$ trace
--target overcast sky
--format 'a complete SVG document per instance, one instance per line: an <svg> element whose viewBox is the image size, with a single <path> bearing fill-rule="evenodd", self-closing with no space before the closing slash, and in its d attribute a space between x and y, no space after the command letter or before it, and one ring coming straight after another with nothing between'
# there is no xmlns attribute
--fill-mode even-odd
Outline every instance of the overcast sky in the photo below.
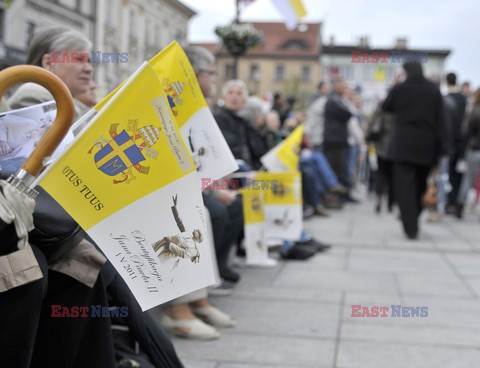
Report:
<svg viewBox="0 0 480 368"><path fill-rule="evenodd" d="M396 1L374 0L303 0L308 14L306 21L321 21L323 25L323 41L328 43L330 35L334 35L336 44L351 44L357 41L359 36L369 36L371 46L393 46L396 37L408 37L409 47L422 48L452 49L446 63L446 72L455 71L460 81L469 80L474 83L473 87L480 87L480 32L478 28L480 12L480 2L476 0L410 0ZM225 25L233 19L235 11L234 6L235 0L180 0L199 13L189 23L189 38L191 42L210 41L218 41L213 30L217 24ZM241 21L281 21L281 17L269 0L257 0L242 13Z"/></svg>

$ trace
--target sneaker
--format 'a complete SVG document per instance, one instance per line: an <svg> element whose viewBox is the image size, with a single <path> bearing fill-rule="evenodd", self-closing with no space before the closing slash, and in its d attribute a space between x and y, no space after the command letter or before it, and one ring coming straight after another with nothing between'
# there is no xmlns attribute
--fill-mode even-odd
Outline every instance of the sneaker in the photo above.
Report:
<svg viewBox="0 0 480 368"><path fill-rule="evenodd" d="M219 271L221 278L225 280L233 283L237 283L240 279L240 274L239 274L231 269L229 268L224 268L226 269Z"/></svg>
<svg viewBox="0 0 480 368"><path fill-rule="evenodd" d="M305 220L310 218L313 217L313 216L315 212L314 208L311 206L304 206L303 211L303 219Z"/></svg>
<svg viewBox="0 0 480 368"><path fill-rule="evenodd" d="M314 250L309 249L298 244L296 244L293 246L285 252L281 251L281 257L286 260L305 260L309 258L310 258L316 254L316 251Z"/></svg>
<svg viewBox="0 0 480 368"><path fill-rule="evenodd" d="M221 284L217 286L211 287L208 290L208 294L212 296L228 296L233 294L234 292L234 285L228 281L222 280Z"/></svg>
<svg viewBox="0 0 480 368"><path fill-rule="evenodd" d="M341 194L345 194L349 192L349 189L341 184L339 183L337 184L331 188L331 191L334 193Z"/></svg>

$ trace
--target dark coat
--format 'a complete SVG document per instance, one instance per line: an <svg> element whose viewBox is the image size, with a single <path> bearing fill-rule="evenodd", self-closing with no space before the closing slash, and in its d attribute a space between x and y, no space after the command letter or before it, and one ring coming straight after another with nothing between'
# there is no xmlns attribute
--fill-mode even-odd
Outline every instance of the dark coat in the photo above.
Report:
<svg viewBox="0 0 480 368"><path fill-rule="evenodd" d="M467 103L466 97L460 93L456 92L457 93L450 93L445 97L452 102L453 107L450 112L451 116L451 125L453 137L454 148L458 150L460 148L462 141L462 127L465 115Z"/></svg>
<svg viewBox="0 0 480 368"><path fill-rule="evenodd" d="M468 130L464 138L461 149L460 156L464 158L467 148L476 151L480 150L480 107L476 105L471 112L468 121L469 121L468 126Z"/></svg>
<svg viewBox="0 0 480 368"><path fill-rule="evenodd" d="M324 137L323 144L332 144L348 146L348 122L352 115L351 111L349 109L343 102L341 98L338 94L334 93L329 96L325 105L324 122Z"/></svg>
<svg viewBox="0 0 480 368"><path fill-rule="evenodd" d="M213 114L215 119L230 148L235 159L239 159L244 161L254 169L260 167L260 157L267 152L267 148L262 136L261 135L250 122L242 118L233 112L223 107L222 107L213 112Z"/></svg>
<svg viewBox="0 0 480 368"><path fill-rule="evenodd" d="M432 166L437 162L439 155L446 153L446 137L445 112L443 106L443 99L439 89L435 84L429 81L422 76L409 77L405 82L393 87L383 104L384 111L395 113L395 121L389 148L389 156L393 161L424 166Z"/></svg>

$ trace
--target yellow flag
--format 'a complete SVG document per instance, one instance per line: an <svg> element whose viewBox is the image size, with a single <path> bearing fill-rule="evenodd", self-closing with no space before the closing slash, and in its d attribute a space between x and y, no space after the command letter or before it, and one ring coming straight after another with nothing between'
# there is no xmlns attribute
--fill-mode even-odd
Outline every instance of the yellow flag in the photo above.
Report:
<svg viewBox="0 0 480 368"><path fill-rule="evenodd" d="M145 62L143 67L122 86L118 94L107 102L91 123L63 156L51 166L39 183L86 230L123 208L150 193L173 182L195 170L192 159L174 122L166 95L161 86L161 82L151 66Z"/></svg>
<svg viewBox="0 0 480 368"><path fill-rule="evenodd" d="M303 125L299 125L282 143L281 142L276 155L279 160L290 170L296 170L298 169L300 150L301 152L301 145L303 134Z"/></svg>
<svg viewBox="0 0 480 368"><path fill-rule="evenodd" d="M247 224L261 223L265 221L263 206L264 198L264 190L245 189L240 191L243 200L244 222L247 226Z"/></svg>
<svg viewBox="0 0 480 368"><path fill-rule="evenodd" d="M258 173L255 179L264 180L269 180L270 188L264 191L265 234L266 238L292 240L299 240L302 230L302 208L301 177L300 172L296 171L288 172L276 172L272 173L266 172Z"/></svg>
<svg viewBox="0 0 480 368"><path fill-rule="evenodd" d="M281 14L283 16L285 25L287 29L291 30L295 29L296 26L301 19L307 15L305 7L302 0L272 0L272 2L277 9Z"/></svg>
<svg viewBox="0 0 480 368"><path fill-rule="evenodd" d="M202 93L194 71L185 53L178 43L174 41L152 58L149 62L157 76L160 80L161 86L166 93L169 104L179 128L181 128L190 118L195 113L202 107L209 107ZM121 86L120 85L97 104L94 109L98 111L112 98Z"/></svg>
<svg viewBox="0 0 480 368"><path fill-rule="evenodd" d="M169 103L180 129L201 107L208 107L199 85L194 71L184 51L177 42L173 42L150 60L149 63L153 68L160 79L167 96Z"/></svg>
<svg viewBox="0 0 480 368"><path fill-rule="evenodd" d="M269 181L269 189L264 189L264 201L265 205L296 205L302 203L301 188L301 175L299 171L293 171L289 172L259 172L256 176L256 180Z"/></svg>
<svg viewBox="0 0 480 368"><path fill-rule="evenodd" d="M41 179L40 184L78 223L98 245L127 284L143 311L214 283L212 256L199 178L192 158L175 122L170 104L161 82L151 65L145 62L138 71L119 88L116 94L103 104L100 110L61 157L51 165Z"/></svg>
<svg viewBox="0 0 480 368"><path fill-rule="evenodd" d="M173 42L149 61L150 65L160 81L159 89L164 91L176 124L183 138L188 145L188 149L194 159L194 163L202 178L217 180L237 170L238 166L233 155L210 110L201 90L194 71L184 51L177 42ZM98 111L108 102L120 87L119 86L93 108Z"/></svg>

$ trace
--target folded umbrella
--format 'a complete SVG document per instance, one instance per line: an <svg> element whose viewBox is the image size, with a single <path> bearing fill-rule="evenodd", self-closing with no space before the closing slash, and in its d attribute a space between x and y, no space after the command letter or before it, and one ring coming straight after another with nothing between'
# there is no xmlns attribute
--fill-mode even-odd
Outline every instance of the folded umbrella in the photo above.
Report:
<svg viewBox="0 0 480 368"><path fill-rule="evenodd" d="M0 72L0 99L8 88L19 83L33 82L41 85L49 90L53 95L57 105L57 114L55 120L50 128L42 138L32 153L17 172L5 181L0 181L0 256L8 254L17 249L23 249L28 241L28 232L33 229L33 222L32 215L34 207L34 200L37 194L32 185L36 177L43 167L43 160L51 155L69 130L74 116L74 106L70 92L64 83L55 75L43 68L25 65L8 68Z"/></svg>

